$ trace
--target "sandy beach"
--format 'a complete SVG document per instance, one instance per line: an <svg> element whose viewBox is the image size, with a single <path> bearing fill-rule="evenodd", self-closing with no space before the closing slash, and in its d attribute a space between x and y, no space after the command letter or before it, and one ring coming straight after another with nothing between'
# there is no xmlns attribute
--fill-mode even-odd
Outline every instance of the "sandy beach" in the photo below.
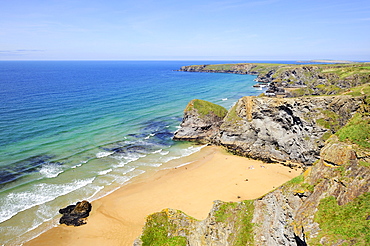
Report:
<svg viewBox="0 0 370 246"><path fill-rule="evenodd" d="M165 208L170 208L182 210L189 215L201 220L206 218L215 200L230 201L238 201L257 198L301 173L301 169L295 170L278 164L268 164L258 161L232 155L217 147L207 147L202 150L195 162L181 167L164 170L133 182L102 198L92 202L93 208L86 225L78 227L71 227L60 225L49 230L23 245L70 245L132 245L134 240L139 236L144 225L146 216L152 213L160 211Z"/></svg>

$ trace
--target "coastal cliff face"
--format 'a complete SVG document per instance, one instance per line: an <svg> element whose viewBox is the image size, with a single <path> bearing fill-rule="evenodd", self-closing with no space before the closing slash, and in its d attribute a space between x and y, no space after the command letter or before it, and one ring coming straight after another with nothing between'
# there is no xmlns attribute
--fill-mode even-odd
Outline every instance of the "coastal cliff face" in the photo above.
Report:
<svg viewBox="0 0 370 246"><path fill-rule="evenodd" d="M370 245L370 112L369 83L355 88L351 88L350 95L289 98L243 97L231 108L223 118L218 118L214 127L210 133L201 127L197 127L196 114L186 114L180 128L173 139L182 140L183 136L191 135L193 141L199 141L196 136L200 132L200 142L220 145L237 154L267 161L280 162L290 165L299 164L305 166L305 172L258 199L232 203L216 201L207 218L202 221L198 221L180 211L167 209L148 216L142 235L134 245L264 245ZM212 125L212 111L207 111L210 116L207 124ZM355 81L362 76L354 74ZM289 75L282 73L282 78ZM225 72L231 68L224 67Z"/></svg>
<svg viewBox="0 0 370 246"><path fill-rule="evenodd" d="M161 212L148 216L142 235L133 245L210 245L214 246L231 245L370 245L370 205L369 201L370 197L370 152L368 148L352 143L341 142L337 136L333 135L326 143L321 152L321 158L314 166L307 169L302 175L297 177L259 199L232 203L216 201L207 218L202 221L198 221L178 210L166 209ZM366 118L367 125L370 119Z"/></svg>
<svg viewBox="0 0 370 246"><path fill-rule="evenodd" d="M174 135L175 140L194 140L224 146L230 151L236 154L270 162L283 162L287 164L296 164L310 165L319 158L320 150L323 146L326 139L340 128L346 124L363 102L364 97L340 96L329 96L325 97L278 98L258 97L243 97L231 108L223 119L218 118L212 123L212 117L207 117L207 125L195 114L185 111L181 127ZM213 125L212 131L208 126Z"/></svg>
<svg viewBox="0 0 370 246"><path fill-rule="evenodd" d="M226 109L218 105L198 99L195 99L189 102L184 112L183 120L181 124L181 128L177 131L174 137L174 140L181 140L202 142L204 143L213 141L214 137L217 135L218 131L223 119L227 113Z"/></svg>
<svg viewBox="0 0 370 246"><path fill-rule="evenodd" d="M256 226L254 232L256 245L366 245L370 243L369 232L369 221L370 205L367 200L369 196L370 168L369 163L364 166L356 156L355 146L339 142L337 137L333 136L328 141L321 153L321 160L302 175L292 180L260 199L255 201L255 210L253 222ZM368 159L370 157L369 152L366 153Z"/></svg>
<svg viewBox="0 0 370 246"><path fill-rule="evenodd" d="M297 90L286 92L286 96L290 97L308 95L333 95L352 87L364 84L370 82L370 67L368 63L334 64L307 65L287 64L239 63L241 64L227 64L205 65L182 66L179 71L192 72L231 73L257 75L256 82L270 83L270 88L281 88L283 92L285 88L296 88Z"/></svg>

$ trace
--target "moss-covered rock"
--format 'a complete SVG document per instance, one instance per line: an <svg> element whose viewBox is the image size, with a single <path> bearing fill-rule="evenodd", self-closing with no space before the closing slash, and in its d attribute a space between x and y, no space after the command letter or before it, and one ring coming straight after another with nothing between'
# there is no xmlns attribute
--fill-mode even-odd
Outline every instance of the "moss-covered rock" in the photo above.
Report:
<svg viewBox="0 0 370 246"><path fill-rule="evenodd" d="M216 116L220 118L224 118L227 113L227 111L224 107L204 100L196 99L192 99L188 104L185 109L185 114L186 112L197 111L198 115L203 118L211 116Z"/></svg>
<svg viewBox="0 0 370 246"><path fill-rule="evenodd" d="M146 220L146 223L142 234L140 238L142 246L183 246L187 245L187 241L186 236L189 229L187 226L194 221L193 220L178 210L167 209L163 210L163 211L149 215ZM183 224L182 225L182 229L177 228L179 223ZM139 243L136 244L139 245Z"/></svg>
<svg viewBox="0 0 370 246"><path fill-rule="evenodd" d="M214 205L207 218L202 221L198 221L177 210L170 209L166 209L160 212L148 216L146 222L142 235L135 245L196 245L219 246L226 246L230 245L237 246L254 245L253 226L252 220L254 208L253 201L231 202L226 203L219 201L215 201Z"/></svg>
<svg viewBox="0 0 370 246"><path fill-rule="evenodd" d="M227 113L227 110L221 106L202 100L198 99L194 99L188 103L184 111L184 115L183 120L181 124L181 128L175 132L173 139L175 140L198 141L196 142L204 143L212 141L215 137L223 120Z"/></svg>

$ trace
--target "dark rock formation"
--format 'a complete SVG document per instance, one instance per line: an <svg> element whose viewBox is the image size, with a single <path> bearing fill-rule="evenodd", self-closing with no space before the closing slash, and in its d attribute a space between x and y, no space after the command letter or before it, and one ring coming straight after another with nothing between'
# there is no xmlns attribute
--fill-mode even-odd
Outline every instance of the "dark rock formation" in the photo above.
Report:
<svg viewBox="0 0 370 246"><path fill-rule="evenodd" d="M275 98L243 97L236 104L229 112L220 128L219 140L219 144L238 154L268 161L293 162L302 163L306 165L311 164L318 159L321 147L323 147L326 133L332 134L338 129L329 125L321 124L321 121L332 121L332 123L342 126L349 120L362 102L363 98L355 98L348 96L341 96L339 97L288 98L283 99Z"/></svg>
<svg viewBox="0 0 370 246"><path fill-rule="evenodd" d="M59 223L61 224L65 224L69 226L71 225L75 226L79 226L85 224L86 224L86 219L89 215L90 212L92 208L92 204L85 200L81 202L77 202L76 205L70 205L64 208L59 210L59 213L63 215L60 219Z"/></svg>

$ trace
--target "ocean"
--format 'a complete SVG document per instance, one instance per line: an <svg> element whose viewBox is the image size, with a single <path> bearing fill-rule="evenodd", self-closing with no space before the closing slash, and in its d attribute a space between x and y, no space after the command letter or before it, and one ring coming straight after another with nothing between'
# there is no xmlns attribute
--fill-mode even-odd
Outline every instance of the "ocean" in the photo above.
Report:
<svg viewBox="0 0 370 246"><path fill-rule="evenodd" d="M240 97L248 95L259 95L262 91L252 87L256 76L246 75L211 73L191 73L175 71L183 65L229 63L224 61L0 61L0 245L18 245L27 240L58 224L58 209L85 199L93 201L123 186L139 175L186 164L186 157L199 151L203 146L192 143L171 141L173 134L181 123L184 109L189 101L196 98L206 100L230 108Z"/></svg>

